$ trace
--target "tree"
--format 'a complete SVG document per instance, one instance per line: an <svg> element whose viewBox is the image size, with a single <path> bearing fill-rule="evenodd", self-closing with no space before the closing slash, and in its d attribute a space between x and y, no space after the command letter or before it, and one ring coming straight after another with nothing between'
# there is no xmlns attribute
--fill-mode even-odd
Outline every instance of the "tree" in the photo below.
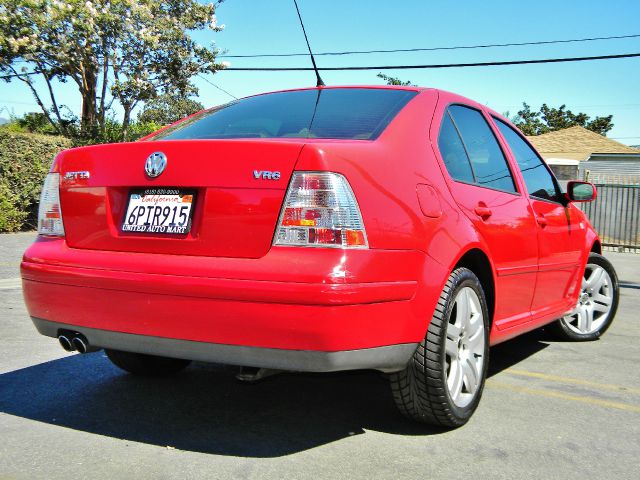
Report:
<svg viewBox="0 0 640 480"><path fill-rule="evenodd" d="M142 110L138 115L138 122L148 123L152 122L161 125L165 125L173 123L187 116L202 110L204 107L201 103L186 96L179 96L168 94L163 94L151 100L145 104Z"/></svg>
<svg viewBox="0 0 640 480"><path fill-rule="evenodd" d="M53 134L57 133L48 121L45 115L41 112L28 112L22 117L13 119L15 124L22 129L28 132L46 134Z"/></svg>
<svg viewBox="0 0 640 480"><path fill-rule="evenodd" d="M602 135L604 135L613 128L612 115L601 117L597 117L591 120L587 114L583 113L574 114L571 110L568 110L564 104L557 108L550 107L546 104L543 104L538 112L533 112L528 104L523 101L523 107L512 120L515 125L526 135L537 135L574 126L581 126Z"/></svg>
<svg viewBox="0 0 640 480"><path fill-rule="evenodd" d="M409 86L410 86L414 85L409 81L404 81L400 79L397 77L393 77L386 75L382 73L377 73L377 77L382 79L387 82L387 85Z"/></svg>
<svg viewBox="0 0 640 480"><path fill-rule="evenodd" d="M225 26L217 24L215 9L220 3L204 5L192 0L0 0L0 73L7 82L16 78L28 86L49 123L60 133L69 136L79 133L81 137L91 137L105 132L107 114L116 100L123 109L122 134L126 139L132 111L139 104L166 93L186 94L193 91L192 76L201 73L214 73L225 66L216 62L217 49L198 45L188 32L203 30L221 31ZM75 82L82 99L79 132L73 132L69 123L68 110L56 100L55 82ZM46 90L44 94L37 89L35 77L42 77Z"/></svg>

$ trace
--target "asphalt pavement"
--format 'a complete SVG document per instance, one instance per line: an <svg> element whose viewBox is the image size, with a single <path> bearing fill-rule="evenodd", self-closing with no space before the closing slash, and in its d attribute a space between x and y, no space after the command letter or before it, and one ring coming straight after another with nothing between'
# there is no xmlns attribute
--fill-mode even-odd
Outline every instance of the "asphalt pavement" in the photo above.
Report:
<svg viewBox="0 0 640 480"><path fill-rule="evenodd" d="M235 368L197 363L175 378L141 379L124 374L111 365L102 352L82 355L64 353L54 340L37 335L26 312L17 280L19 258L34 234L0 235L0 479L134 478L138 479L255 478L392 478L601 479L636 479L640 471L640 288L640 254L605 254L613 261L624 284L617 319L599 341L584 343L558 342L542 329L491 349L490 374L479 410L467 425L453 432L412 424L397 413L384 375L369 371L328 374L282 374L253 385L241 385L234 378Z"/></svg>

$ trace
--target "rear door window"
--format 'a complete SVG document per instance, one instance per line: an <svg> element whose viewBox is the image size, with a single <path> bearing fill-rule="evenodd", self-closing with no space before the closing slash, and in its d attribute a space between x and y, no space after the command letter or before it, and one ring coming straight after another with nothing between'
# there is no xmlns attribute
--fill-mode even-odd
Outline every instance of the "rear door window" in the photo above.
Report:
<svg viewBox="0 0 640 480"><path fill-rule="evenodd" d="M475 183L481 186L508 192L517 192L513 178L506 159L489 125L480 111L460 105L452 105L447 109L460 136L473 173Z"/></svg>
<svg viewBox="0 0 640 480"><path fill-rule="evenodd" d="M560 189L555 178L551 173L546 165L538 155L518 133L509 125L494 117L495 122L512 152L521 171L528 191L530 196L540 199L560 202L562 197Z"/></svg>
<svg viewBox="0 0 640 480"><path fill-rule="evenodd" d="M438 140L438 144L441 155L445 165L451 177L455 180L471 183L474 183L474 177L468 157L461 139L454 125L448 112L445 112Z"/></svg>

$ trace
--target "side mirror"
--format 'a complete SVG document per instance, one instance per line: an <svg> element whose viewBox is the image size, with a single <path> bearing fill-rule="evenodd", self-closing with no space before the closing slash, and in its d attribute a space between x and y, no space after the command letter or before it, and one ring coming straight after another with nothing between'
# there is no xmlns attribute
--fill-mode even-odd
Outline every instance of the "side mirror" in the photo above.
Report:
<svg viewBox="0 0 640 480"><path fill-rule="evenodd" d="M588 182L578 181L570 181L567 185L567 193L565 194L567 199L572 202L591 202L597 198L597 193L596 189L594 185Z"/></svg>

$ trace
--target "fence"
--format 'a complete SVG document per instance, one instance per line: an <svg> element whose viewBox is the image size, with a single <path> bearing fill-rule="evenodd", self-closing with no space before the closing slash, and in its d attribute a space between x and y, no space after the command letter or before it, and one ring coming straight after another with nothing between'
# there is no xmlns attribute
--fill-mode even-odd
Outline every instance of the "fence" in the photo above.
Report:
<svg viewBox="0 0 640 480"><path fill-rule="evenodd" d="M581 206L598 233L604 246L615 247L626 250L630 250L640 253L640 184L633 185L627 184L596 184L598 193L597 198L594 202L581 204Z"/></svg>

